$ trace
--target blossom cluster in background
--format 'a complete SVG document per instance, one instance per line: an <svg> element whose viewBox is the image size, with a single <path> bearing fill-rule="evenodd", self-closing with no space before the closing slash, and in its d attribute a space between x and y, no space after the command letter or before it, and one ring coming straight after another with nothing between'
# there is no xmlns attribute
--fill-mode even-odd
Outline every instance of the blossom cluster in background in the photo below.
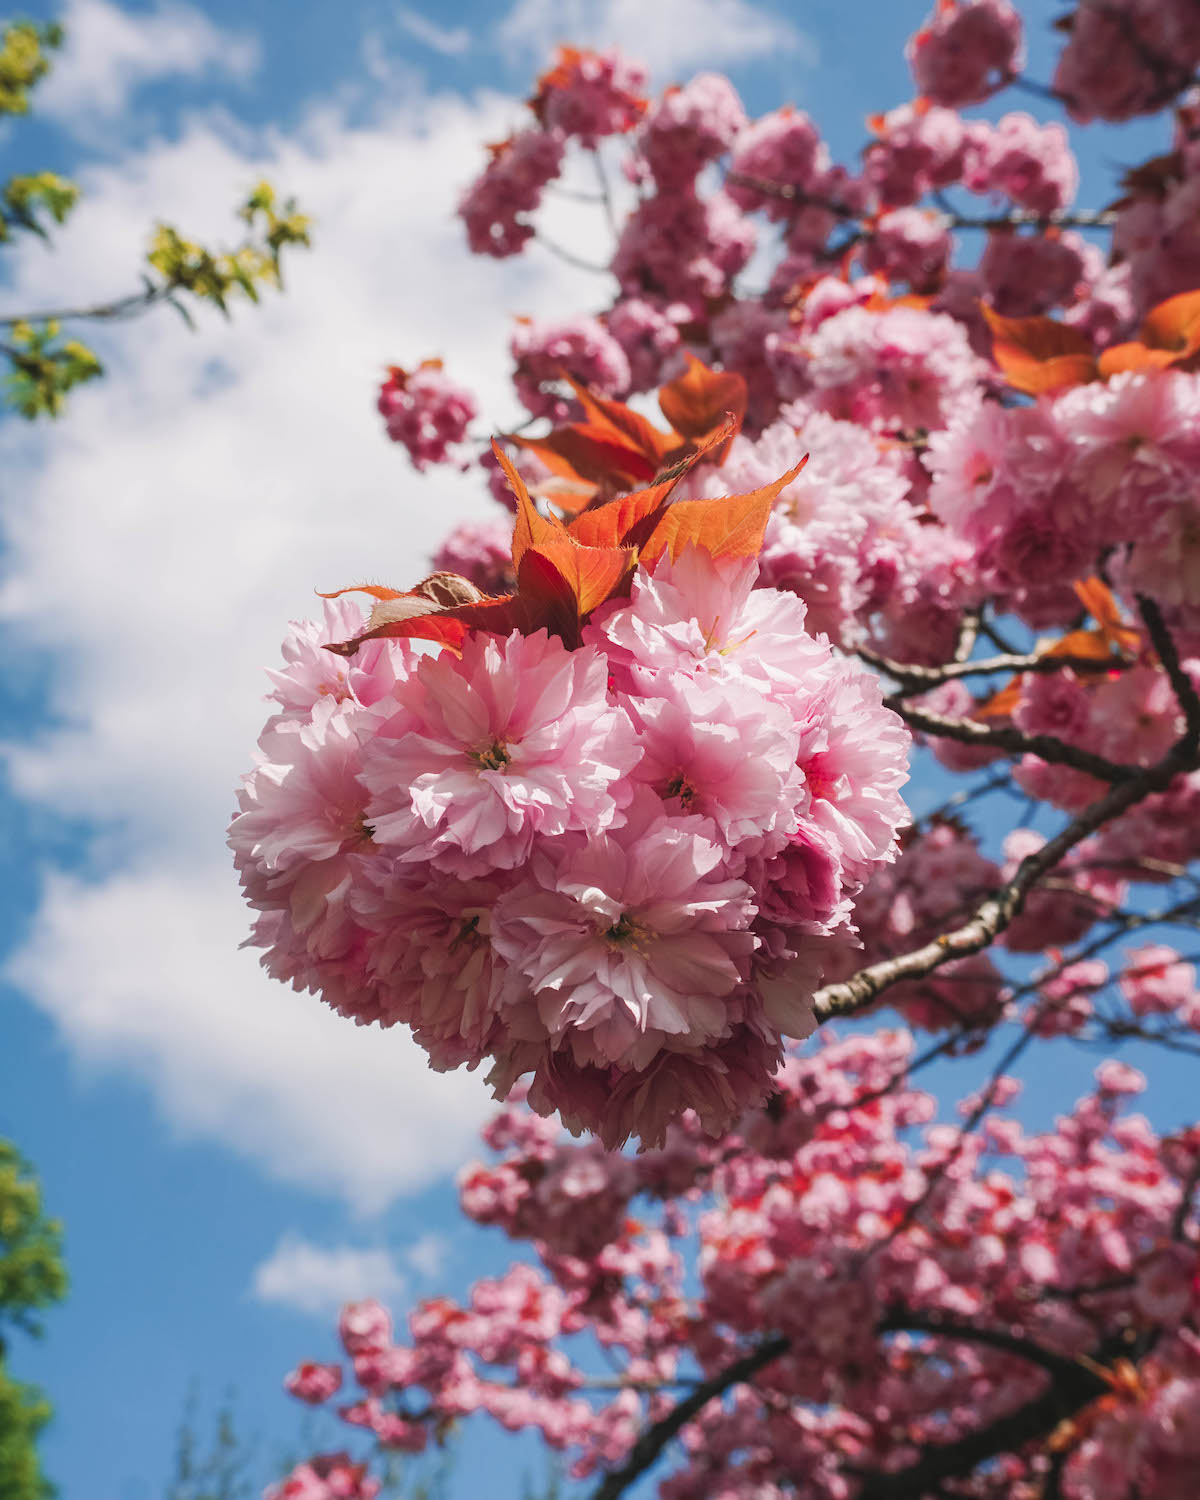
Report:
<svg viewBox="0 0 1200 1500"><path fill-rule="evenodd" d="M555 1126L512 1103L482 1132L493 1158L464 1168L459 1182L463 1213L532 1249L537 1259L476 1283L463 1302L440 1296L415 1306L401 1330L378 1302L347 1305L339 1329L345 1362L301 1365L287 1380L293 1395L316 1406L343 1392L340 1417L395 1452L421 1452L444 1425L484 1411L510 1431L530 1429L569 1460L576 1480L622 1461L645 1423L665 1416L697 1379L717 1376L762 1340L782 1345L733 1396L684 1426L673 1472L660 1491L669 1500L702 1500L719 1473L732 1494L773 1494L780 1471L818 1497L851 1496L852 1475L904 1470L1018 1408L1053 1412L1080 1390L1095 1406L1063 1439L1063 1493L1077 1500L1142 1493L1185 1500L1200 1463L1200 1383L1195 1248L1171 1235L1200 1159L1197 1132L1162 1140L1127 1105L1146 1085L1137 1071L1111 1060L1098 1068L1095 1086L1051 1132L1027 1133L1008 1110L1020 1088L1009 1076L994 1081L987 1127L965 1142L953 1125L935 1123L936 1100L904 1081L914 1056L909 1038L887 1030L819 1047L781 1071L772 1111L748 1114L735 1133L714 1144L690 1121L671 1129L662 1148L631 1157L565 1141ZM1046 1467L1037 1448L1005 1457L987 1496L1032 1495ZM1139 1371L1108 1380L1095 1355L1116 1356L1142 1339L1152 1346ZM622 1375L607 1382L594 1376L585 1331ZM271 1500L308 1500L309 1491L283 1484Z"/></svg>

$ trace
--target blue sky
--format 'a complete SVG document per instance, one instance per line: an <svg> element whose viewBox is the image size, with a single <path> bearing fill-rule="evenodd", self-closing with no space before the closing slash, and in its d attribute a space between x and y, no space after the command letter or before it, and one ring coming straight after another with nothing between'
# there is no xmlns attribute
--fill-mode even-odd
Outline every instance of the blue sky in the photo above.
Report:
<svg viewBox="0 0 1200 1500"><path fill-rule="evenodd" d="M451 215L456 192L480 166L482 142L507 134L550 43L566 38L648 51L660 85L707 65L731 72L753 113L789 100L810 110L843 158L862 144L864 115L910 96L900 47L926 8L909 0L811 0L803 7L738 0L517 0L507 5L247 0L153 6L72 0L21 7L37 17L61 16L73 41L38 98L39 116L0 130L5 172L51 165L80 178L87 199L51 254L32 244L7 251L0 275L3 307L24 309L124 292L154 217L220 240L239 196L263 172L317 215L316 250L292 263L287 296L190 334L168 314L101 337L110 377L79 392L55 429L0 421L4 541L0 601L7 678L0 707L0 940L8 957L0 999L0 1126L37 1164L50 1208L65 1220L73 1289L43 1345L15 1351L17 1368L47 1386L59 1409L44 1452L67 1500L145 1500L162 1493L175 1428L193 1381L209 1409L232 1386L243 1426L262 1435L264 1458L298 1446L299 1412L280 1392L281 1377L299 1358L332 1352L331 1315L339 1294L452 1290L504 1260L504 1243L458 1225L452 1182L487 1102L476 1079L433 1077L402 1037L363 1033L266 980L237 945L246 930L222 838L237 775L247 765L285 620L312 611L312 591L368 575L406 580L454 519L487 510L472 481L449 473L418 479L380 431L372 396L382 365L438 354L481 395L490 426L511 419L504 350L509 317L598 306L603 289L549 259L501 265L470 260ZM1086 136L1084 202L1104 201L1113 168L1163 148L1157 132ZM482 1438L462 1457L460 1494L495 1453L515 1495L529 1448ZM597 230L579 206L557 205L554 236L583 249ZM1030 4L1034 28L1047 26L1059 5ZM1030 72L1050 73L1039 29Z"/></svg>

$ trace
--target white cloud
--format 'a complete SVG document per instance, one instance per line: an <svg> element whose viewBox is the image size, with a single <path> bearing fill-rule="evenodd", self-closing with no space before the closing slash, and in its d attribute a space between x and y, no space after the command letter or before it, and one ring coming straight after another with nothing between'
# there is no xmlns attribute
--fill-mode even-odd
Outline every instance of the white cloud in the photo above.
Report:
<svg viewBox="0 0 1200 1500"><path fill-rule="evenodd" d="M445 1267L450 1253L450 1242L446 1237L435 1232L430 1232L420 1237L404 1251L405 1262L426 1279L436 1277Z"/></svg>
<svg viewBox="0 0 1200 1500"><path fill-rule="evenodd" d="M193 874L172 861L156 859L94 885L51 875L33 933L11 965L8 976L52 1016L80 1062L91 1069L116 1066L147 1081L177 1134L220 1140L282 1180L344 1197L362 1212L379 1211L397 1194L417 1189L461 1163L489 1106L487 1092L474 1074L435 1075L405 1032L356 1027L314 999L269 981L241 943L247 919L229 873L204 861Z"/></svg>
<svg viewBox="0 0 1200 1500"><path fill-rule="evenodd" d="M258 46L252 38L219 29L200 10L163 0L150 13L132 14L105 0L69 0L60 16L67 39L37 97L37 110L82 130L98 119L113 120L125 111L133 94L143 84L166 77L222 72L239 79L251 75L258 63Z"/></svg>
<svg viewBox="0 0 1200 1500"><path fill-rule="evenodd" d="M402 6L397 8L396 19L405 32L423 45L444 56L460 56L471 48L471 33L465 25L448 28L440 26L417 11Z"/></svg>
<svg viewBox="0 0 1200 1500"><path fill-rule="evenodd" d="M9 971L82 1060L139 1079L180 1133L224 1142L278 1176L374 1209L460 1161L488 1104L477 1075L434 1075L403 1035L361 1029L267 979L237 944L247 930L222 836L265 712L263 667L275 661L287 618L314 613L313 589L369 578L410 581L453 521L494 509L475 478L443 470L420 478L384 436L372 400L384 365L437 354L481 395L490 428L512 424L506 344L511 314L565 311L598 300L597 283L544 257L502 266L469 258L452 211L456 192L518 107L514 101L413 95L386 119L355 127L329 107L284 141L196 119L176 142L150 141L83 175L86 198L51 256L33 246L13 247L6 305L27 307L111 296L129 285L147 225L159 213L210 239L226 231L231 203L264 172L316 216L316 249L290 262L287 295L188 332L168 310L105 335L106 380L76 392L65 420L51 428L7 422L0 432L7 550L0 614L24 652L46 653L51 709L62 726L9 754L18 793L108 829L93 884L51 873L33 930ZM581 205L560 204L555 237L579 241Z"/></svg>
<svg viewBox="0 0 1200 1500"><path fill-rule="evenodd" d="M597 47L618 47L648 64L658 85L682 79L688 72L702 66L725 66L786 52L808 53L812 46L790 22L746 0L572 0L519 0L497 28L498 41L514 63L541 66L557 44L567 41Z"/></svg>
<svg viewBox="0 0 1200 1500"><path fill-rule="evenodd" d="M372 1297L386 1303L402 1296L407 1284L390 1253L383 1249L364 1249L343 1245L325 1249L295 1235L285 1235L267 1260L256 1267L251 1284L254 1299L320 1317L336 1312L344 1303Z"/></svg>

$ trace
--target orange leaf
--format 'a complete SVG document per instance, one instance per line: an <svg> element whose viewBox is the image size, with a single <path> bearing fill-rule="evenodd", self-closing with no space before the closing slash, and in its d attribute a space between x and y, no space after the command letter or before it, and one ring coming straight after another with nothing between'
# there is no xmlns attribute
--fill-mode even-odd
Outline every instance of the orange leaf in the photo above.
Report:
<svg viewBox="0 0 1200 1500"><path fill-rule="evenodd" d="M1038 652L1039 656L1052 657L1066 656L1095 663L1099 666L1112 665L1114 658L1110 643L1104 631L1095 629L1086 629L1071 632Z"/></svg>
<svg viewBox="0 0 1200 1500"><path fill-rule="evenodd" d="M1131 341L1107 347L1098 357L1098 367L1101 377L1106 379L1118 373L1130 371L1161 369L1171 365L1178 357L1169 350L1148 347L1141 342Z"/></svg>
<svg viewBox="0 0 1200 1500"><path fill-rule="evenodd" d="M365 584L345 587L334 591L326 592L317 590L318 597L328 599L335 599L351 592L363 592L380 601L392 600L402 597L403 591L394 590L385 586Z"/></svg>
<svg viewBox="0 0 1200 1500"><path fill-rule="evenodd" d="M477 586L461 575L444 571L427 576L409 591L397 591L386 586L370 585L351 586L329 593L317 593L324 598L336 598L350 592L364 592L378 601L372 612L371 623L376 625L383 618L401 618L405 612L410 613L426 611L433 607L440 609L481 601L486 597Z"/></svg>
<svg viewBox="0 0 1200 1500"><path fill-rule="evenodd" d="M1149 312L1140 331L1140 341L1152 350L1169 351L1175 359L1184 359L1200 350L1200 291L1189 291L1174 296L1160 303Z"/></svg>
<svg viewBox="0 0 1200 1500"><path fill-rule="evenodd" d="M1141 632L1125 623L1112 592L1098 577L1093 576L1085 580L1077 580L1074 584L1074 590L1081 602L1096 621L1104 639L1112 648L1121 653L1136 653L1141 645Z"/></svg>
<svg viewBox="0 0 1200 1500"><path fill-rule="evenodd" d="M657 465L676 444L675 433L663 433L637 412L624 403L597 396L564 371L564 375L582 406L590 424L624 444L633 448Z"/></svg>
<svg viewBox="0 0 1200 1500"><path fill-rule="evenodd" d="M567 479L561 476L552 476L533 486L531 496L555 506L562 515L573 517L589 505L599 492L599 486L589 481Z"/></svg>
<svg viewBox="0 0 1200 1500"><path fill-rule="evenodd" d="M567 525L567 532L584 546L639 546L651 532L663 512L672 490L697 462L731 435L733 426L728 422L712 433L695 451L686 454L669 468L656 475L654 483L647 488L618 498L583 512Z"/></svg>
<svg viewBox="0 0 1200 1500"><path fill-rule="evenodd" d="M642 547L639 560L650 566L667 551L674 560L688 543L696 544L715 557L755 557L760 553L767 522L778 494L794 479L807 462L807 454L795 467L768 485L747 494L716 499L678 501L666 507L660 520Z"/></svg>
<svg viewBox="0 0 1200 1500"><path fill-rule="evenodd" d="M539 456L552 471L569 480L582 480L604 485L624 487L645 482L653 477L657 467L657 461L608 433L585 424L566 424L538 440L512 435L509 440Z"/></svg>
<svg viewBox="0 0 1200 1500"><path fill-rule="evenodd" d="M595 608L621 592L636 563L636 555L631 549L583 547L566 537L559 537L550 547L530 549L525 555L518 576L519 596L536 612L544 612L549 625L572 646L578 644L581 623Z"/></svg>
<svg viewBox="0 0 1200 1500"><path fill-rule="evenodd" d="M733 435L740 431L747 405L747 388L745 378L734 372L716 372L688 353L686 373L659 390L659 406L671 426L683 437L698 441L722 424L727 415L733 419ZM725 456L726 450L714 455L713 462L720 464Z"/></svg>
<svg viewBox="0 0 1200 1500"><path fill-rule="evenodd" d="M512 540L512 559L514 571L519 570L523 555L528 548L539 543L557 530L556 526L537 512L524 481L497 441L493 440L492 449L517 503L517 511Z"/></svg>
<svg viewBox="0 0 1200 1500"><path fill-rule="evenodd" d="M1007 318L1000 316L984 303L980 307L993 335L993 358L1013 388L1033 395L1086 383L1096 377L1097 367L1090 340L1078 330L1047 317Z"/></svg>
<svg viewBox="0 0 1200 1500"><path fill-rule="evenodd" d="M1012 678L1009 683L976 708L972 718L1010 716L1020 701L1022 694L1022 679L1019 675Z"/></svg>

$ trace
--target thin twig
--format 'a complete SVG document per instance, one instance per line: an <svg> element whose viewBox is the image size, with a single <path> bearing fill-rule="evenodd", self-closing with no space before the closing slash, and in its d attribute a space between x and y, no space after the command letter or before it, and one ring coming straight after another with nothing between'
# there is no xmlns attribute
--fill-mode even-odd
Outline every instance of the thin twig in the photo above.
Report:
<svg viewBox="0 0 1200 1500"><path fill-rule="evenodd" d="M591 262L571 252L547 237L543 231L538 230L534 239L548 251L569 265L593 273L605 275L611 274L610 267Z"/></svg>
<svg viewBox="0 0 1200 1500"><path fill-rule="evenodd" d="M608 176L598 146L595 146L591 153L600 191L600 200L603 206L606 220L609 230L615 240L619 238L619 233Z"/></svg>
<svg viewBox="0 0 1200 1500"><path fill-rule="evenodd" d="M133 316L165 299L174 288L169 283L159 286L151 286L108 302L86 307L61 309L22 314L0 315L0 327L12 327L20 323L39 324L80 320L111 321Z"/></svg>

